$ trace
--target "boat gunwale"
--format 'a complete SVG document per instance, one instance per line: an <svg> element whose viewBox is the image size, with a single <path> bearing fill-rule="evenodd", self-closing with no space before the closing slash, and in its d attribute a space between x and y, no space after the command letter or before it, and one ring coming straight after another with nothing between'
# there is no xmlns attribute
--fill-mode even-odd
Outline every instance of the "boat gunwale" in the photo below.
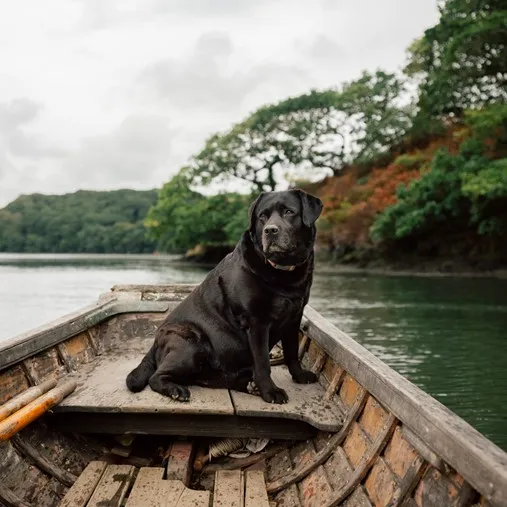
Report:
<svg viewBox="0 0 507 507"><path fill-rule="evenodd" d="M307 336L323 349L326 354L352 376L365 389L427 445L433 451L460 474L480 493L495 506L507 505L507 454L464 420L427 393L415 385L330 322L309 305L305 308L302 330Z"/></svg>
<svg viewBox="0 0 507 507"><path fill-rule="evenodd" d="M76 311L38 327L20 334L10 339L0 343L0 371L37 354L70 338L104 321L109 318L120 314L142 312L166 312L169 307L169 301L154 301L129 298L124 298L120 296L86 306Z"/></svg>

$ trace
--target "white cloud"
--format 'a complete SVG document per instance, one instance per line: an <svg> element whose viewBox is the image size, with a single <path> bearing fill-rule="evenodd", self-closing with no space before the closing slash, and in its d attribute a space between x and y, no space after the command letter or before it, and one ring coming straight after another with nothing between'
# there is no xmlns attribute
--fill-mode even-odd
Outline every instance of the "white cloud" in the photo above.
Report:
<svg viewBox="0 0 507 507"><path fill-rule="evenodd" d="M322 89L356 77L362 69L382 67L393 70L403 65L405 48L438 18L436 1L420 0L358 0L351 2L332 0L177 0L170 2L159 0L22 0L0 4L0 207L20 194L36 191L50 193L73 191L79 188L146 187L160 186L195 152L212 132L225 129L263 104L316 88Z"/></svg>

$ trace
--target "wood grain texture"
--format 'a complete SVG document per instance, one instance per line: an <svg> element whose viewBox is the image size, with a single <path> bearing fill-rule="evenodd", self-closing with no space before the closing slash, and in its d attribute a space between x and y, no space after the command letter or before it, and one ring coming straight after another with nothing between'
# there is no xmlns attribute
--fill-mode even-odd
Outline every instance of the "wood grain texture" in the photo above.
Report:
<svg viewBox="0 0 507 507"><path fill-rule="evenodd" d="M309 384L295 384L285 366L277 366L272 368L271 376L275 384L287 392L289 399L287 403L282 405L266 403L262 398L245 393L230 391L236 414L240 416L273 417L292 419L304 421L318 429L325 431L337 431L342 427L344 416L339 406L331 401L324 400L325 390L319 383Z"/></svg>
<svg viewBox="0 0 507 507"><path fill-rule="evenodd" d="M69 490L62 501L59 507L84 507L86 506L102 476L107 467L107 463L99 461L91 461Z"/></svg>
<svg viewBox="0 0 507 507"><path fill-rule="evenodd" d="M155 392L148 386L141 393L133 393L128 390L125 381L129 372L138 365L144 355L142 351L134 351L122 357L111 355L100 355L89 368L83 367L78 373L77 378L80 385L75 394L67 399L59 406L58 410L76 412L135 413L184 414L201 415L234 415L234 409L228 391L224 389L209 389L191 386L191 397L189 402L182 403ZM145 348L151 346L151 342L145 344Z"/></svg>
<svg viewBox="0 0 507 507"><path fill-rule="evenodd" d="M109 507L119 507L122 503L126 495L126 493L133 479L134 472L135 468L129 465L109 465L104 472L89 501L86 507L103 507L106 505Z"/></svg>
<svg viewBox="0 0 507 507"><path fill-rule="evenodd" d="M161 467L142 467L139 471L125 507L165 507L166 503L166 499L161 497L159 490L159 483L161 483L164 473L164 469Z"/></svg>
<svg viewBox="0 0 507 507"><path fill-rule="evenodd" d="M269 502L265 484L264 473L261 471L247 471L245 474L245 490L244 507L269 507Z"/></svg>
<svg viewBox="0 0 507 507"><path fill-rule="evenodd" d="M244 486L242 474L240 471L220 471L216 473L214 494L213 497L213 507L243 507L244 491Z"/></svg>

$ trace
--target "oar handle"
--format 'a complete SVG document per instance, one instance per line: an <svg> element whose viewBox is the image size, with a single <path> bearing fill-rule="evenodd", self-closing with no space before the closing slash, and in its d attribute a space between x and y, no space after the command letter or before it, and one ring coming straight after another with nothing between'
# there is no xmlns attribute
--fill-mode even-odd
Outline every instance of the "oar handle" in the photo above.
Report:
<svg viewBox="0 0 507 507"><path fill-rule="evenodd" d="M0 406L0 421L2 421L15 412L47 392L57 385L57 377L53 377L46 380L40 384L30 388L10 400L4 404Z"/></svg>
<svg viewBox="0 0 507 507"><path fill-rule="evenodd" d="M18 432L64 399L68 395L76 389L78 383L74 380L70 380L49 391L31 402L19 410L0 422L0 441L4 441L9 439Z"/></svg>

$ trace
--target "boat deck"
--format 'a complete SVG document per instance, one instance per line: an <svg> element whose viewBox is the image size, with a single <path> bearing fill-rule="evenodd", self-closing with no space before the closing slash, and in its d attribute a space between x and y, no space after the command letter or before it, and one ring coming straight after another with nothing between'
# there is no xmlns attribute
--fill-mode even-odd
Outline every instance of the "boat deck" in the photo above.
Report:
<svg viewBox="0 0 507 507"><path fill-rule="evenodd" d="M87 467L68 492L60 505L64 507L97 507L105 505L112 507L123 505L127 507L209 507L211 496L210 491L198 491L187 488L181 480L164 480L164 467L145 467L138 470L131 465L112 465L99 461L93 461ZM215 486L213 494L213 507L231 507L241 505L248 507L269 507L263 471L219 471L216 475Z"/></svg>
<svg viewBox="0 0 507 507"><path fill-rule="evenodd" d="M111 355L100 356L92 363L83 366L73 375L78 382L78 388L55 409L56 415L78 430L86 432L86 427L96 428L98 423L103 431L107 431L110 422L112 432L118 433L119 428L115 421L121 416L122 431L143 433L147 431L166 434L209 434L215 424L221 426L225 436L230 436L230 430L241 436L259 436L258 423L269 423L264 436L283 438L284 434L294 431L301 433L300 438L306 438L311 427L323 431L338 431L342 426L343 414L338 405L324 400L325 389L319 384L300 385L293 382L286 366L273 366L272 375L274 382L288 392L289 400L287 404L279 405L266 403L259 396L222 389L214 389L192 386L190 402L178 402L153 391L148 387L140 393L130 393L125 384L126 375L140 362L143 353L132 351L122 357ZM252 426L252 432L247 428Z"/></svg>

